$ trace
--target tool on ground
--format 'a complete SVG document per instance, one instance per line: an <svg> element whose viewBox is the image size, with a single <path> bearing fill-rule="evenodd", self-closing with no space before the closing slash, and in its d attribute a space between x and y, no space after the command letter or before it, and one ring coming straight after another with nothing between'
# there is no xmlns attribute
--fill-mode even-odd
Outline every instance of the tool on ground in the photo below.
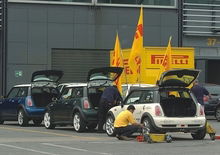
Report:
<svg viewBox="0 0 220 155"><path fill-rule="evenodd" d="M137 139L136 137L137 141L142 142L146 142L150 143L157 142L164 142L166 141L168 143L172 142L172 137L170 135L164 134L150 133L150 129L145 127L145 128L142 129L142 133L138 136L137 135Z"/></svg>

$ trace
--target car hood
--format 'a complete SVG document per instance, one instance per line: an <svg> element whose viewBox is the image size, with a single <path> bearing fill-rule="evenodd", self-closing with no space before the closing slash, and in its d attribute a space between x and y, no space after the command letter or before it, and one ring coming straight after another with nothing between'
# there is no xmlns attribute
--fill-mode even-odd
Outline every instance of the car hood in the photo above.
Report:
<svg viewBox="0 0 220 155"><path fill-rule="evenodd" d="M62 77L63 76L63 72L59 70L40 70L42 71L37 71L32 74L31 82L33 83L36 82L53 82L57 83Z"/></svg>
<svg viewBox="0 0 220 155"><path fill-rule="evenodd" d="M102 80L107 81L112 81L112 82L116 80L121 74L123 70L123 68L119 67L101 67L103 68L99 68L91 69L88 73L87 81L90 82L90 81L94 81L98 80L98 81Z"/></svg>
<svg viewBox="0 0 220 155"><path fill-rule="evenodd" d="M185 69L180 69L176 70L171 70L164 72L161 76L159 81L158 82L158 86L163 87L170 86L187 87L197 78L200 72L199 70Z"/></svg>

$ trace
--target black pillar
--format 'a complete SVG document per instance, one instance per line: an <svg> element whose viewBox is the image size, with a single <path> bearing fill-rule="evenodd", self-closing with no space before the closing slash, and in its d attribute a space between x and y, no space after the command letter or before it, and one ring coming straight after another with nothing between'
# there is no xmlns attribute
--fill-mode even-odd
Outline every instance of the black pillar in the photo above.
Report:
<svg viewBox="0 0 220 155"><path fill-rule="evenodd" d="M184 46L182 44L183 40L182 42L183 38L183 6L184 0L179 0L177 1L178 5L177 3L178 7L178 46L180 47Z"/></svg>
<svg viewBox="0 0 220 155"><path fill-rule="evenodd" d="M5 95L6 95L6 76L7 56L7 0L0 0L0 96Z"/></svg>

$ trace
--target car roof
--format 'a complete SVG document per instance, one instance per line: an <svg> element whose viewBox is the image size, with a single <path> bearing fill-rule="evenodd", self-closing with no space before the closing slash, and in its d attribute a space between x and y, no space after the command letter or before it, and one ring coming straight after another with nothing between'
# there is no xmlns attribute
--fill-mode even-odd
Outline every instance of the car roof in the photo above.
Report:
<svg viewBox="0 0 220 155"><path fill-rule="evenodd" d="M87 86L87 83L67 83L63 84L67 86L65 87L78 87Z"/></svg>
<svg viewBox="0 0 220 155"><path fill-rule="evenodd" d="M30 84L20 84L18 85L13 86L15 87L30 87L32 85Z"/></svg>
<svg viewBox="0 0 220 155"><path fill-rule="evenodd" d="M122 86L135 87L152 87L157 85L149 84L123 84Z"/></svg>

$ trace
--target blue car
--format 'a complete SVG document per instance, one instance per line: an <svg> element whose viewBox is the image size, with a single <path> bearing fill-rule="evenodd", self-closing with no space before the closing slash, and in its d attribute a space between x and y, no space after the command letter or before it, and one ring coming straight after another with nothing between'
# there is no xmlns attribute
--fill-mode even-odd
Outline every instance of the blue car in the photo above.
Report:
<svg viewBox="0 0 220 155"><path fill-rule="evenodd" d="M44 70L42 71L37 71L32 74L31 84L29 84L15 85L9 92L7 96L1 99L0 100L0 124L3 124L5 120L6 121L15 121L17 120L19 125L22 126L27 126L30 120L34 120L33 121L35 125L40 125L43 119L46 107L49 103L53 101L53 99L58 97L59 95L59 91L57 88L57 83L61 78L63 76L63 72L62 71L54 70Z"/></svg>

